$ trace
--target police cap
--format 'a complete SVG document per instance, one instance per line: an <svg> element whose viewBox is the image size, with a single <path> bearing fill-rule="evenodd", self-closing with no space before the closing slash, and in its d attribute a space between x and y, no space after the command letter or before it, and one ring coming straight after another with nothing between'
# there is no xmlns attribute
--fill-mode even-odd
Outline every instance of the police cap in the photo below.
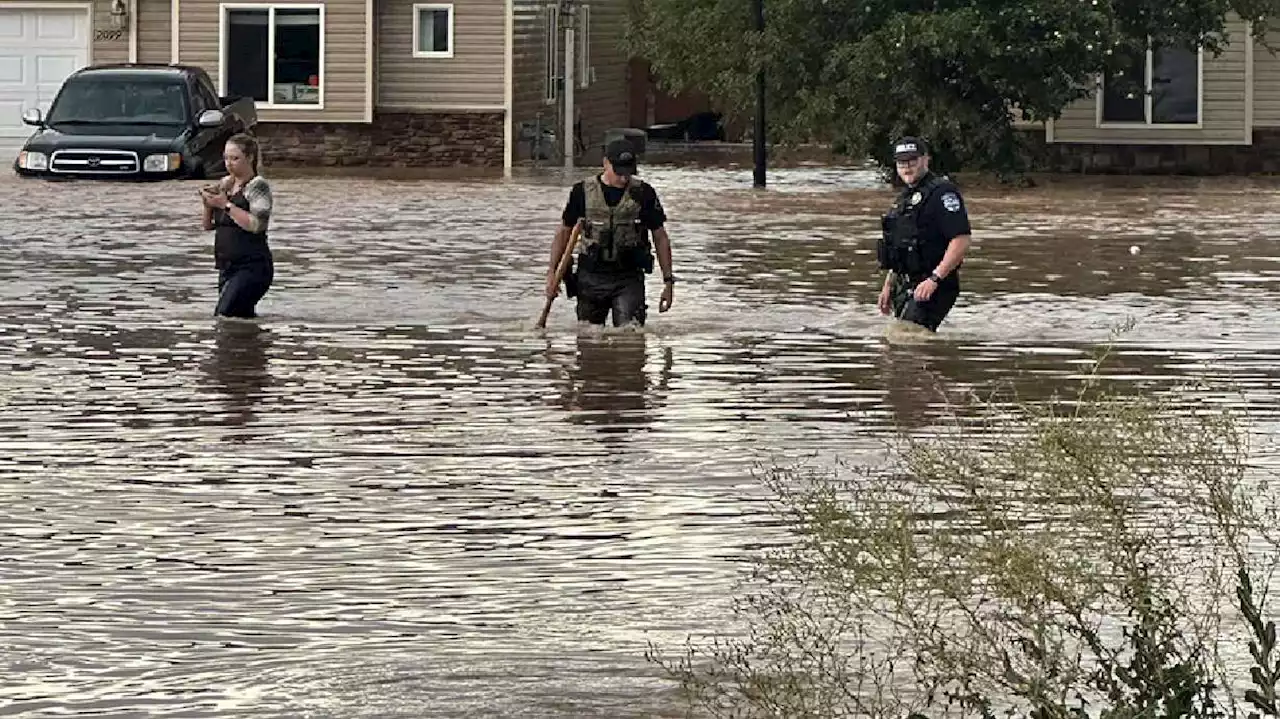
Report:
<svg viewBox="0 0 1280 719"><path fill-rule="evenodd" d="M928 153L928 146L922 139L912 136L907 136L898 140L894 146L894 160L910 160L919 157Z"/></svg>

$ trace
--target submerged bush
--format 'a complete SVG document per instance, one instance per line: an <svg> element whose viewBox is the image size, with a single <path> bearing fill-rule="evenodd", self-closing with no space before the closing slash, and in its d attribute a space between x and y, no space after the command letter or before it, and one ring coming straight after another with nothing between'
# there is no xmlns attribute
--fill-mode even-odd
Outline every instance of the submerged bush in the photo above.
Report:
<svg viewBox="0 0 1280 719"><path fill-rule="evenodd" d="M802 465L768 470L763 477L791 541L760 554L735 597L734 611L744 635L690 643L674 656L653 645L647 655L679 682L692 714L740 718L1011 716L1050 719L1060 717L1233 717L1277 715L1276 683L1280 670L1274 627L1262 610L1270 574L1277 565L1277 517L1270 485L1247 470L1247 435L1239 419L1220 410L1186 412L1157 397L1123 396L1089 381L1074 399L1011 408L974 399L943 434L921 439L901 436L884 466L816 470Z"/></svg>

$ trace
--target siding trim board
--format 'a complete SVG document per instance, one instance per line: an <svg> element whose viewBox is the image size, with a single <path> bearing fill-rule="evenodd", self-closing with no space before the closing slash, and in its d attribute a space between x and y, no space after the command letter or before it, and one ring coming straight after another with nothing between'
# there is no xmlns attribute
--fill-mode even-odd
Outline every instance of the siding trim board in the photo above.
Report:
<svg viewBox="0 0 1280 719"><path fill-rule="evenodd" d="M1246 38L1245 55L1245 98L1243 138L1244 144L1251 145L1253 141L1254 85L1254 50L1255 42L1252 37L1253 25L1251 21L1245 23L1244 37Z"/></svg>
<svg viewBox="0 0 1280 719"><path fill-rule="evenodd" d="M365 7L366 18L365 29L366 36L365 57L365 92L364 123L372 123L374 118L375 95L376 91L375 82L376 44L375 45L376 18L375 0L366 0Z"/></svg>
<svg viewBox="0 0 1280 719"><path fill-rule="evenodd" d="M279 110L312 112L323 111L325 106L327 57L326 52L326 21L324 4L274 3L219 3L218 54L217 64L218 74L218 86L220 95L227 96L227 37L230 10L268 10L268 49L266 54L268 58L274 58L275 36L275 11L279 9L302 10L317 10L319 17L319 36L318 102L313 104L278 104L274 103L275 79L274 63L268 60L268 72L267 89L269 101L256 103L257 110Z"/></svg>
<svg viewBox="0 0 1280 719"><path fill-rule="evenodd" d="M171 0L171 7L170 28L171 32L170 45L170 60L171 64L178 64L181 62L180 57L180 45L181 15L180 0Z"/></svg>
<svg viewBox="0 0 1280 719"><path fill-rule="evenodd" d="M407 106L391 104L379 104L376 109L381 112L396 113L409 113L418 112L426 114L435 113L480 113L501 112L505 111L505 105L458 105L440 104Z"/></svg>
<svg viewBox="0 0 1280 719"><path fill-rule="evenodd" d="M504 37L503 102L504 119L503 136L503 173L509 175L513 167L515 150L515 137L513 113L514 109L514 83L515 7L514 0L504 0Z"/></svg>
<svg viewBox="0 0 1280 719"><path fill-rule="evenodd" d="M1154 72L1154 52L1149 47L1146 51L1144 86L1144 113L1147 120L1140 122L1103 121L1105 93L1104 79L1101 75L1097 76L1095 99L1096 120L1095 125L1098 129L1107 129L1176 130L1204 130L1205 111L1204 94L1204 47L1198 47L1196 75L1197 81L1197 121L1193 123L1155 123L1150 120L1154 109L1151 92Z"/></svg>
<svg viewBox="0 0 1280 719"><path fill-rule="evenodd" d="M137 18L138 12L138 0L129 0L128 7L129 16L128 19L129 46L128 53L128 63L138 63L138 22Z"/></svg>

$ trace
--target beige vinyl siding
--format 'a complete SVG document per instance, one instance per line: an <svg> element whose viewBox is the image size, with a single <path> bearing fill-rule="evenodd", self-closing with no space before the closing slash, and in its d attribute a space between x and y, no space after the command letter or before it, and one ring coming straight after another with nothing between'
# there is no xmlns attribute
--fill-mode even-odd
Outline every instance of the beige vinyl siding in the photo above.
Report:
<svg viewBox="0 0 1280 719"><path fill-rule="evenodd" d="M320 4L324 6L322 86L323 109L258 109L259 120L265 122L365 122L366 94L366 33L367 29L366 0L330 0L323 2L282 0L274 3L262 3L263 7ZM181 0L179 51L181 63L204 67L219 88L219 41L222 4L234 5L239 3L223 3L216 0Z"/></svg>
<svg viewBox="0 0 1280 719"><path fill-rule="evenodd" d="M589 152L597 151L606 131L629 125L629 96L628 57L620 45L628 20L628 6L625 0L588 0L590 18L588 36L590 66L594 68L594 78L587 88L580 87L580 69L575 65L574 109L582 124L582 136ZM563 134L563 95L558 87L554 102L547 103L547 9L533 0L515 0L514 79L513 115L518 138L521 123L531 123L539 119L554 130L559 140ZM562 27L557 30L555 69L558 78L564 76L564 40ZM522 160L529 158L529 143L518 139L515 157ZM554 161L563 156L563 150L557 149ZM581 43L580 32L575 39L575 46Z"/></svg>
<svg viewBox="0 0 1280 719"><path fill-rule="evenodd" d="M1253 123L1255 127L1280 127L1280 55L1275 55L1260 45L1255 45L1254 54L1254 100ZM1267 41L1280 47L1280 32L1268 32Z"/></svg>
<svg viewBox="0 0 1280 719"><path fill-rule="evenodd" d="M514 9L513 48L513 86L512 111L515 147L513 155L518 160L529 158L529 143L521 137L521 124L534 122L540 118L543 125L551 127L559 136L562 132L558 105L548 103L544 100L547 89L545 66L547 7L536 0L513 0ZM558 52L556 68L558 73L562 63Z"/></svg>
<svg viewBox="0 0 1280 719"><path fill-rule="evenodd" d="M414 57L413 32L415 21L414 0L376 0L377 13L376 88L377 108L388 110L477 109L497 110L504 106L504 78L505 0L431 0L422 4L453 5L453 57Z"/></svg>
<svg viewBox="0 0 1280 719"><path fill-rule="evenodd" d="M123 32L118 32L112 22L110 12L111 0L93 0L93 19L91 31L93 39L91 64L103 64L124 63L129 61L129 46L128 23L122 28ZM99 37L100 31L104 33L104 37Z"/></svg>
<svg viewBox="0 0 1280 719"><path fill-rule="evenodd" d="M1246 74L1249 42L1246 26L1238 21L1228 26L1230 42L1216 59L1208 52L1203 53L1202 100L1200 110L1201 128L1152 127L1140 125L1099 127L1097 120L1101 92L1070 105L1054 124L1053 139L1058 143L1127 144L1241 144L1249 142L1246 129Z"/></svg>
<svg viewBox="0 0 1280 719"><path fill-rule="evenodd" d="M619 0L588 0L590 24L587 36L590 47L588 58L595 75L586 89L577 86L582 78L575 77L575 109L582 121L582 137L589 152L600 148L605 133L611 129L625 127L629 124L628 59L620 47L628 20L627 5ZM579 74L579 66L575 66L575 75Z"/></svg>
<svg viewBox="0 0 1280 719"><path fill-rule="evenodd" d="M171 0L137 0L138 62L143 63L159 63L168 64L171 59L170 49L171 31Z"/></svg>

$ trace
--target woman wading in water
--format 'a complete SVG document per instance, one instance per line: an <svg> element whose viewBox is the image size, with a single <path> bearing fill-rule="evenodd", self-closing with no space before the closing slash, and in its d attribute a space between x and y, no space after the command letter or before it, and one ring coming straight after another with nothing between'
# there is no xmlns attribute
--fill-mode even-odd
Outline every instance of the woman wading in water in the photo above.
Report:
<svg viewBox="0 0 1280 719"><path fill-rule="evenodd" d="M266 180L258 175L259 147L255 138L246 134L237 134L227 141L224 151L224 161L229 174L215 186L203 188L199 192L204 203L202 229L215 231L214 253L215 265L219 272L219 296L214 315L242 318L254 318L256 303L267 293L274 276L273 258L267 242L267 231L272 208L272 192Z"/></svg>

